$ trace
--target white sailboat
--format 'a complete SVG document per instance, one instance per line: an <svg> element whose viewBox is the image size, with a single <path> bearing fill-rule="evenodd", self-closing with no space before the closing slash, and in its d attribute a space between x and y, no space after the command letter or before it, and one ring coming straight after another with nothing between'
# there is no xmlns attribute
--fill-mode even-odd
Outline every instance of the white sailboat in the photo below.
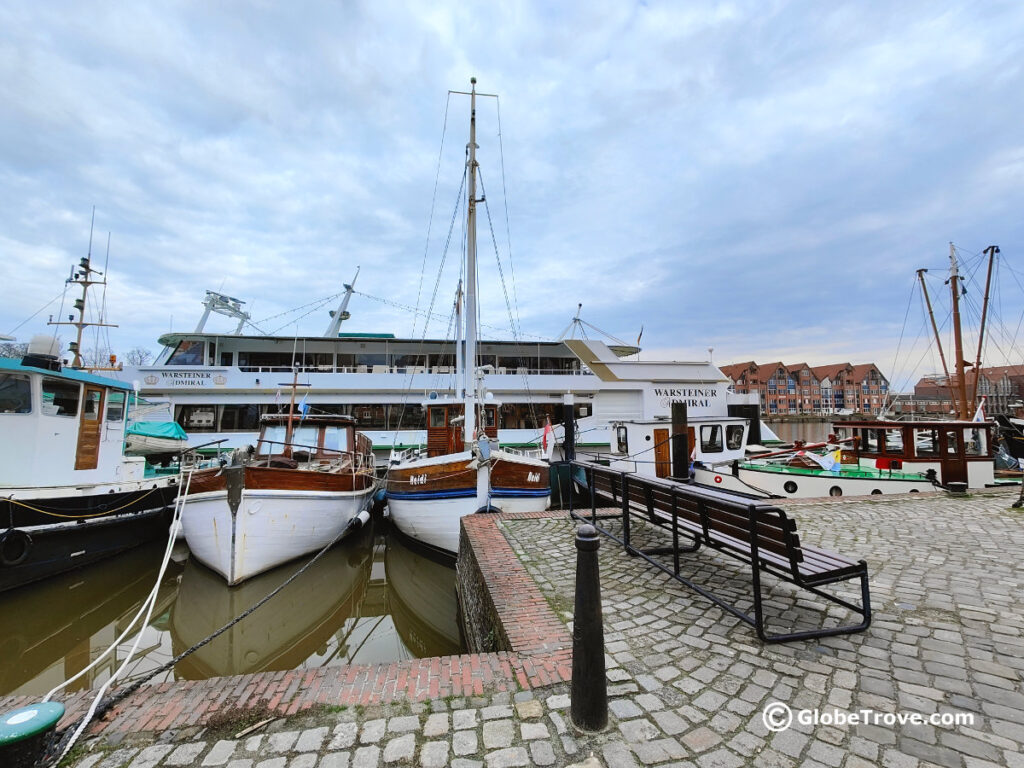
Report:
<svg viewBox="0 0 1024 768"><path fill-rule="evenodd" d="M476 80L472 77L470 135L467 151L468 170L465 342L456 356L465 354L456 397L427 401L427 451L416 449L394 454L388 470L387 495L391 518L402 534L451 556L458 552L461 517L481 511L527 512L545 510L550 502L548 463L541 458L497 448L497 404L483 392L484 371L476 366L477 339L476 188Z"/></svg>

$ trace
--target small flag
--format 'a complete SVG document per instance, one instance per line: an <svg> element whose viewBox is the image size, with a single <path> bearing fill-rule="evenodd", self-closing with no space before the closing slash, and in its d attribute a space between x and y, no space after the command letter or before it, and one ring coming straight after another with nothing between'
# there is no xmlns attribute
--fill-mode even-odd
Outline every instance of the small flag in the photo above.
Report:
<svg viewBox="0 0 1024 768"><path fill-rule="evenodd" d="M985 421L984 405L986 397L987 396L983 396L975 413L973 419L974 422L981 422Z"/></svg>
<svg viewBox="0 0 1024 768"><path fill-rule="evenodd" d="M636 345L639 346L640 342L643 332L644 328L641 324L641 328L637 338Z"/></svg>
<svg viewBox="0 0 1024 768"><path fill-rule="evenodd" d="M300 421L305 418L309 410L309 406L307 402L306 403L308 393L304 393L298 405L298 409L301 415Z"/></svg>
<svg viewBox="0 0 1024 768"><path fill-rule="evenodd" d="M541 444L546 458L550 459L552 455L554 447L554 433L550 418L548 415L542 435Z"/></svg>

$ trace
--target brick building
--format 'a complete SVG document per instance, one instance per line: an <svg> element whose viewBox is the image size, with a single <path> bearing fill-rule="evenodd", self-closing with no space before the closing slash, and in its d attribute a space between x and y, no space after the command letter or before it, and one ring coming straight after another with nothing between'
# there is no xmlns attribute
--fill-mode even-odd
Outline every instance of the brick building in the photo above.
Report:
<svg viewBox="0 0 1024 768"><path fill-rule="evenodd" d="M812 367L805 363L788 364L781 362L759 364L753 361L720 366L723 373L732 380L735 393L757 393L760 397L762 412L769 415L814 414L829 414L845 411L876 415L882 409L889 391L889 382L873 363L854 365L843 363Z"/></svg>
<svg viewBox="0 0 1024 768"><path fill-rule="evenodd" d="M1011 404L1024 398L1024 365L1016 366L1001 366L980 368L977 386L977 396L970 406L973 410L984 396L986 414L1009 413L1013 410ZM909 413L947 414L955 410L952 392L956 391L958 380L955 376L946 377L941 374L932 374L921 378L914 386L914 395L896 402L896 413ZM967 371L966 377L969 390L973 386L975 378L973 371Z"/></svg>

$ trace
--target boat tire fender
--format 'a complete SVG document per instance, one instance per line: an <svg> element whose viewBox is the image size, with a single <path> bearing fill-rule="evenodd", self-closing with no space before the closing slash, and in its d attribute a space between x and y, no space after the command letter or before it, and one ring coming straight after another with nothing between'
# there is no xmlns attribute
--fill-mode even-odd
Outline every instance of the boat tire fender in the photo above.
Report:
<svg viewBox="0 0 1024 768"><path fill-rule="evenodd" d="M478 514L483 513L502 513L502 510L498 507L491 505L486 505L479 508L474 512Z"/></svg>
<svg viewBox="0 0 1024 768"><path fill-rule="evenodd" d="M19 565L27 559L31 551L33 542L31 536L25 531L18 529L8 529L0 534L0 565L10 567Z"/></svg>

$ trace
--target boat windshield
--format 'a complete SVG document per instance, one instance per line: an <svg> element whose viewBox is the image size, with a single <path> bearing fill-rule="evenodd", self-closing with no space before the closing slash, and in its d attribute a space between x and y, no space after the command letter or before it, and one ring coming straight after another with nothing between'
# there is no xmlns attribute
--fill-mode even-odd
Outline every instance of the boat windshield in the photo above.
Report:
<svg viewBox="0 0 1024 768"><path fill-rule="evenodd" d="M265 427L258 446L257 454L262 455L282 454L286 446L286 425L274 425ZM315 451L317 447L317 426L293 426L291 445L293 449L300 450Z"/></svg>
<svg viewBox="0 0 1024 768"><path fill-rule="evenodd" d="M323 447L325 451L340 452L345 452L351 449L348 444L348 431L346 427L333 427L329 426L325 428Z"/></svg>
<svg viewBox="0 0 1024 768"><path fill-rule="evenodd" d="M29 413L31 409L31 392L29 376L17 374L0 374L0 413Z"/></svg>

